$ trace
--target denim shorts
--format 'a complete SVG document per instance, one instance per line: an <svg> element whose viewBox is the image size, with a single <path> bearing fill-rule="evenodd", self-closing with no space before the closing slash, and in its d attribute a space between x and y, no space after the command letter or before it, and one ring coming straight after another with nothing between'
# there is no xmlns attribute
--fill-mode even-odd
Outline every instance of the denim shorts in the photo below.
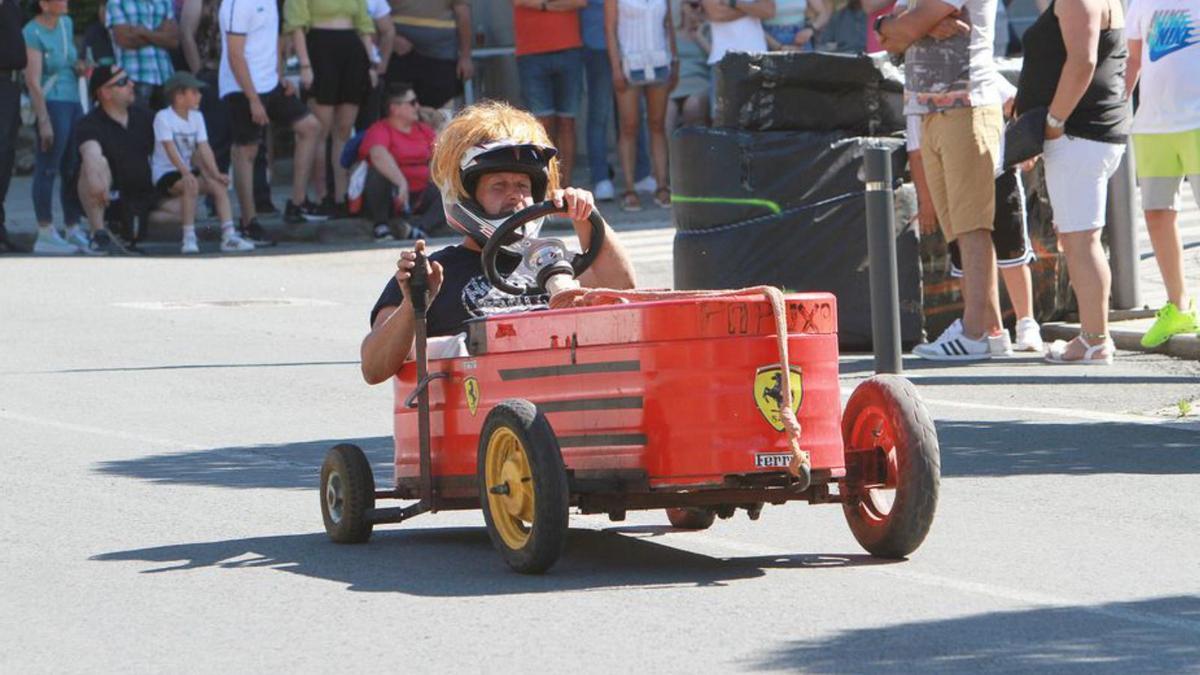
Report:
<svg viewBox="0 0 1200 675"><path fill-rule="evenodd" d="M666 66L661 66L653 69L652 77L646 78L646 70L642 69L631 71L628 75L628 81L631 86L651 86L664 84L669 80L670 72L670 68Z"/></svg>
<svg viewBox="0 0 1200 675"><path fill-rule="evenodd" d="M519 56L517 60L519 79L526 108L536 117L556 116L573 118L578 115L584 77L582 49L573 48L552 52Z"/></svg>
<svg viewBox="0 0 1200 675"><path fill-rule="evenodd" d="M782 45L786 46L792 44L799 32L805 28L805 24L771 25L763 24L764 31ZM810 48L811 42L806 46L806 51Z"/></svg>

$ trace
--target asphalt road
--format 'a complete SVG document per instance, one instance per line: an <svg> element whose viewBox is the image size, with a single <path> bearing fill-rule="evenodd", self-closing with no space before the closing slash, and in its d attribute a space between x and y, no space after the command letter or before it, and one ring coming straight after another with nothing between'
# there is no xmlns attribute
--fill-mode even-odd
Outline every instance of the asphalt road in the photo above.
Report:
<svg viewBox="0 0 1200 675"><path fill-rule="evenodd" d="M511 574L490 546L479 512L440 513L379 530L367 546L335 546L323 535L316 487L319 464L328 447L347 440L367 448L382 481L389 477L391 389L361 383L356 355L371 305L391 270L397 250L293 248L250 258L4 259L0 270L0 445L4 461L0 489L0 672L321 671L374 668L403 672L801 671L822 672L931 671L1200 672L1200 417L1176 419L1180 401L1200 399L1200 365L1155 355L1124 354L1114 368L1050 367L1030 358L955 368L906 363L936 420L943 458L942 499L927 542L906 562L876 561L859 549L837 505L767 507L757 523L740 514L702 533L673 532L661 512L631 513L626 523L573 515L568 553L546 577ZM637 248L642 285L670 286L670 261L648 245ZM841 363L844 392L870 373L870 358L851 355Z"/></svg>

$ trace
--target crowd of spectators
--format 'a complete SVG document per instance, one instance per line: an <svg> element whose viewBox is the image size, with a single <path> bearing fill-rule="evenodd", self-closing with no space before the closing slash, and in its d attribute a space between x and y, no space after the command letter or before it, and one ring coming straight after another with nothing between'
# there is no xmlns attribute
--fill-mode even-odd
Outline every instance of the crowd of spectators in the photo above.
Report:
<svg viewBox="0 0 1200 675"><path fill-rule="evenodd" d="M420 120L419 108L453 108L476 67L471 56L475 34L468 0L105 0L78 40L67 0L33 0L23 13L18 0L2 0L5 30L24 39L6 41L5 74L5 134L16 133L18 92L24 84L34 115L37 140L33 201L39 228L34 253L119 252L134 248L154 210L183 222L182 252L193 253L196 213L216 216L223 230L221 251L242 251L274 243L257 217L279 213L270 196L270 167L275 144L268 128L292 132L292 191L281 212L286 224L353 215L366 215L379 239L409 238L423 232L411 223L441 203L425 175L435 129ZM855 0L836 11L830 0L512 0L521 103L543 123L559 149L564 184L572 183L577 117L585 96L589 123L585 134L591 186L600 200L618 199L622 210L641 210L643 193L661 208L670 206L667 134L675 126L708 124L713 93L710 69L725 50L812 49L859 51L866 39L865 15ZM147 172L117 170L115 149L85 145L79 132L87 112L129 130L145 121L156 135L146 151ZM107 89L130 87L131 106L149 114L147 121L107 98ZM3 154L5 197L14 143L6 143ZM238 201L237 219L224 207L231 187ZM61 219L56 226L51 200L58 182ZM286 73L281 55L290 56L294 72ZM615 138L617 171L609 161ZM0 228L0 247L8 249L6 233Z"/></svg>
<svg viewBox="0 0 1200 675"><path fill-rule="evenodd" d="M586 92L590 186L599 200L618 199L622 210L643 209L640 193L649 193L660 208L670 206L667 135L674 126L707 124L715 98L711 69L728 51L890 51L904 56L909 140L923 232L941 227L962 280L965 313L938 339L915 350L926 358L969 362L1011 352L1015 346L999 323L998 278L1003 278L1018 312L1017 349L1042 350L1033 314L1020 171L1001 162L1001 139L1007 118L1040 110L1045 116L1044 167L1055 223L1079 303L1082 331L1076 340L1051 346L1047 358L1057 362L1111 363L1113 350L1107 331L1108 268L1100 242L1106 187L1132 135L1151 237L1170 299L1147 338L1150 347L1197 325L1184 283L1176 218L1182 178L1200 179L1195 44L1172 44L1171 15L1200 13L1199 0L1136 0L1128 22L1118 0L1051 0L1021 41L1007 22L1006 3L995 0L921 0L912 6L890 0L511 0L521 101L556 143L561 184L574 183L576 124ZM27 23L17 0L0 0L0 195L7 196L22 83L29 94L38 139L32 197L39 228L34 253L126 252L152 209L162 210L183 224L182 252L196 253L195 221L203 200L222 225L221 251L238 252L273 243L257 219L257 211L273 212L268 182L269 124L293 134L292 191L281 216L288 225L362 212L380 240L423 236L413 219L442 210L428 171L437 129L424 121L420 106L452 109L475 69L471 53L476 37L467 0L109 0L78 43L66 0L34 0ZM993 58L1018 49L1026 56L1016 92L998 75ZM1142 107L1135 119L1128 100L1140 76L1145 83ZM54 225L52 194L60 181L62 229ZM281 57L291 54L298 73L287 78ZM619 174L610 167L610 138L615 135ZM235 187L240 217L234 221L228 187ZM0 209L0 251L9 248ZM1141 59L1144 42L1158 58ZM1165 102L1183 96L1189 106Z"/></svg>

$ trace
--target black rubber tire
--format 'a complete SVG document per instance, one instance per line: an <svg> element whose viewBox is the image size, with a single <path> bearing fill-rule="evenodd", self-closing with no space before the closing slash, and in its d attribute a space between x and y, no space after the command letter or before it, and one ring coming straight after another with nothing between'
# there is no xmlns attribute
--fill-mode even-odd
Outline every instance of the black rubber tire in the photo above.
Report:
<svg viewBox="0 0 1200 675"><path fill-rule="evenodd" d="M495 406L488 414L480 435L477 457L477 473L479 477L480 501L489 537L499 554L513 570L525 574L541 574L555 564L565 549L567 535L570 498L567 475L557 439L546 417L531 402L521 399L508 399ZM486 456L489 440L494 432L504 426L516 435L523 447L528 459L535 498L529 538L520 549L511 548L501 537L491 513L485 469Z"/></svg>
<svg viewBox="0 0 1200 675"><path fill-rule="evenodd" d="M691 530L705 530L712 526L715 521L716 515L712 509L685 507L681 508L667 508L666 511L668 519L672 526L678 529Z"/></svg>
<svg viewBox="0 0 1200 675"><path fill-rule="evenodd" d="M915 387L906 379L893 375L877 375L860 384L847 402L842 421L843 437L850 462L851 437L857 417L869 408L880 412L893 431L896 450L896 482L895 497L889 512L882 518L876 517L864 500L865 492L843 483L843 508L851 531L860 544L872 555L887 558L904 558L917 549L927 536L935 516L940 482L940 451L934 424Z"/></svg>
<svg viewBox="0 0 1200 675"><path fill-rule="evenodd" d="M332 541L343 544L367 543L373 531L373 524L366 519L367 510L375 508L375 486L371 467L363 451L357 446L350 444L339 444L328 452L321 469L319 494L323 519L326 531ZM341 488L341 517L335 522L329 498L330 481L339 480Z"/></svg>

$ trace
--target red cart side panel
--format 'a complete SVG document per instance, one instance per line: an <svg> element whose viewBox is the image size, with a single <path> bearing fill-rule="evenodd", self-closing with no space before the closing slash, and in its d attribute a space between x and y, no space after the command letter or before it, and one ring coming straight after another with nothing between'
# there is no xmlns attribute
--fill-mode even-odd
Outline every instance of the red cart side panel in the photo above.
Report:
<svg viewBox="0 0 1200 675"><path fill-rule="evenodd" d="M765 299L750 297L697 301L672 301L533 313L487 321L487 354L431 362L430 371L450 374L430 384L433 469L436 476L475 475L478 436L488 411L504 398L524 398L533 401L546 415L557 436L568 468L580 470L643 469L654 486L719 485L725 475L780 470L758 455L787 453L786 434L772 426L764 406L762 370L778 369L778 358L773 319ZM813 469L843 468L834 301L829 294L799 294L788 297L791 364L801 375L799 419L803 429L801 446L812 454ZM397 477L418 475L416 412L401 405L415 384L415 368L408 364L396 380L395 440Z"/></svg>

